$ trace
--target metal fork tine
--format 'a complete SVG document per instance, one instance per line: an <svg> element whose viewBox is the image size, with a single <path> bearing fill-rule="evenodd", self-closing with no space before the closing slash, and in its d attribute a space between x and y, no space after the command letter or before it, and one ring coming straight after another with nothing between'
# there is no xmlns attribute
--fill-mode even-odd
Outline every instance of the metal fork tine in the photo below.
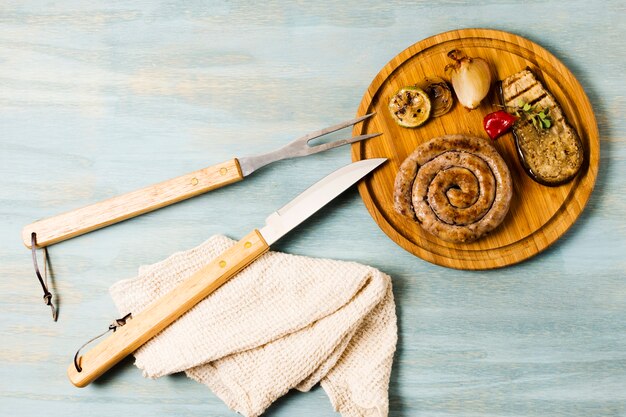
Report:
<svg viewBox="0 0 626 417"><path fill-rule="evenodd" d="M358 136L347 139L339 140L317 145L310 146L308 142L314 139L358 123L374 115L376 113L371 113L315 132L312 132L281 147L272 151L262 154L246 157L237 158L243 176L247 176L256 170L273 162L289 158L300 157L309 155L348 144L378 136L381 133L370 134Z"/></svg>
<svg viewBox="0 0 626 417"><path fill-rule="evenodd" d="M348 139L343 139L331 142L309 147L307 154L308 155L314 154L320 152L337 147L368 139L381 135L383 133L372 133L374 134L369 134L352 137Z"/></svg>
<svg viewBox="0 0 626 417"><path fill-rule="evenodd" d="M306 134L306 135L295 140L291 143L301 142L301 141L309 143L308 142L314 139L342 129L360 122L374 115L376 113L370 113L363 116L332 126L316 131Z"/></svg>

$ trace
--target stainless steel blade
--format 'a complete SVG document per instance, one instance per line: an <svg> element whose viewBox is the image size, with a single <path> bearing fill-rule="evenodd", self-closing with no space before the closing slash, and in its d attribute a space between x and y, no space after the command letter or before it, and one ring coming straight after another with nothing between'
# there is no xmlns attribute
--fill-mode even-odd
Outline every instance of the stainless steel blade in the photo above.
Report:
<svg viewBox="0 0 626 417"><path fill-rule="evenodd" d="M356 162L338 169L313 185L266 219L266 225L259 230L266 242L271 245L291 230L297 226L347 189L387 160L386 158L374 158Z"/></svg>

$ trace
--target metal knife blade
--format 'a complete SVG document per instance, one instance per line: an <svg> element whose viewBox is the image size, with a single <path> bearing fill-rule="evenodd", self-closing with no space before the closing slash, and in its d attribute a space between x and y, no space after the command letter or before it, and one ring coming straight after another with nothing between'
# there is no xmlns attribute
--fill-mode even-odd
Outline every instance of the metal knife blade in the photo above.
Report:
<svg viewBox="0 0 626 417"><path fill-rule="evenodd" d="M280 209L270 215L266 220L266 225L259 230L267 244L271 245L320 209L352 185L386 161L386 158L374 158L356 162L340 168L313 185Z"/></svg>

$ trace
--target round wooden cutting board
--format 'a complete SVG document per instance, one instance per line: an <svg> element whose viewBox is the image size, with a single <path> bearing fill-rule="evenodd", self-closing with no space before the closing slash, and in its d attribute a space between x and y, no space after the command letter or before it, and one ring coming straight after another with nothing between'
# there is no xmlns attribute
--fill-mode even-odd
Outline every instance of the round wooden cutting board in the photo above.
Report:
<svg viewBox="0 0 626 417"><path fill-rule="evenodd" d="M466 29L447 32L423 40L409 47L390 61L375 78L366 92L358 110L359 115L376 112L375 116L354 127L353 135L381 132L381 136L352 145L352 159L356 161L368 158L385 157L390 160L359 184L359 191L371 215L384 232L394 241L406 250L427 261L451 268L475 270L503 267L529 258L546 248L566 232L583 210L593 189L599 165L599 135L591 105L578 81L562 63L540 46L521 37L505 32L482 29ZM569 122L579 134L583 142L585 162L577 177L569 183L556 187L549 187L538 184L525 173L518 159L512 133L503 136L493 143L511 170L514 187L510 209L502 224L488 235L472 243L457 244L444 241L423 230L417 223L397 214L393 207L393 191L396 174L402 161L419 145L432 138L446 134L464 134L489 139L482 127L483 116L500 109L498 95L494 87L478 109L469 112L456 101L450 112L415 129L400 128L393 120L387 108L390 97L401 87L418 83L426 77L438 76L447 79L444 69L451 61L446 54L453 49L458 49L468 55L487 59L499 80L527 67L531 68L560 104Z"/></svg>

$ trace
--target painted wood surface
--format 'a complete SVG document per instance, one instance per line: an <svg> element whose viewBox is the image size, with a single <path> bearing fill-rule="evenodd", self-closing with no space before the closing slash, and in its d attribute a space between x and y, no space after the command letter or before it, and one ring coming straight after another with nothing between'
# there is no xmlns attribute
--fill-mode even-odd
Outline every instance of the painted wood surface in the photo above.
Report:
<svg viewBox="0 0 626 417"><path fill-rule="evenodd" d="M117 280L134 276L139 265L156 262L176 251L187 249L220 232L236 239L262 224L265 216L325 174L351 161L349 151L340 149L299 160L283 161L256 173L242 182L50 247L53 289L59 303L59 322L52 323L20 234L24 224L240 156L270 150L301 134L353 117L365 90L379 70L402 49L430 35L461 27L488 27L516 33L538 43L564 62L584 87L596 114L602 144L597 185L581 218L555 245L531 260L503 269L485 272L457 271L429 264L398 247L373 223L356 190L348 192L275 247L291 253L356 261L376 266L393 277L400 333L390 388L391 416L626 416L626 197L622 191L626 172L626 134L624 70L625 7L622 1L494 1L449 1L433 2L266 2L255 6L246 2L69 2L3 1L0 9L0 416L157 415L236 416L204 387L179 374L153 381L144 379L129 358L88 388L76 389L64 374L77 347L117 317L107 290ZM308 393L290 393L266 411L268 416L336 416L321 388Z"/></svg>

